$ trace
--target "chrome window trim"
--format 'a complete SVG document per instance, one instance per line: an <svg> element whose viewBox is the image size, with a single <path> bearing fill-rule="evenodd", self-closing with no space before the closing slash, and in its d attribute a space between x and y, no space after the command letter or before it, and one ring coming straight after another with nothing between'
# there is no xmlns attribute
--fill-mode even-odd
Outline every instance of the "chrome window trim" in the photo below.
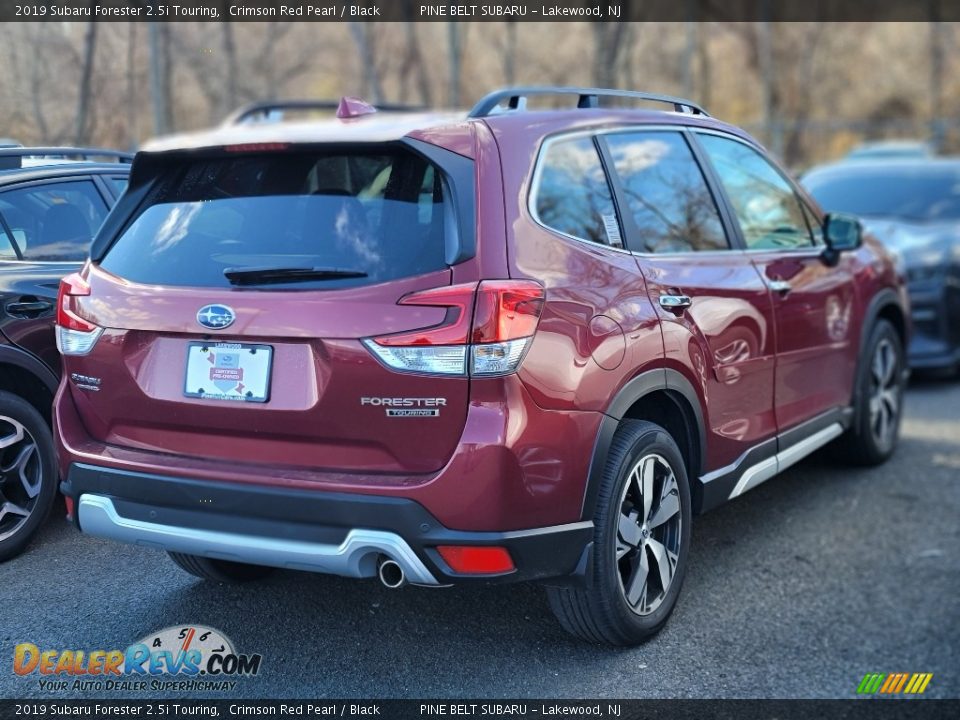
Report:
<svg viewBox="0 0 960 720"><path fill-rule="evenodd" d="M550 227L541 220L536 210L535 200L539 185L545 154L553 143L568 139L575 139L586 136L591 138L609 135L642 132L674 132L682 136L686 132L701 130L718 136L737 140L754 149L760 148L733 134L694 125L678 124L674 125L639 124L566 131L562 131L546 136L542 141L538 150L527 196L526 211L535 224L554 235L593 247L600 248L641 258L673 258L700 257L712 255L726 255L731 252L749 252L745 249L733 246L728 236L728 248L721 250L697 251L682 251L659 253L646 253L594 242L568 234ZM703 176L704 182L710 190L709 178ZM723 222L718 208L718 218ZM618 216L618 221L622 224L622 218ZM610 187L611 197L614 190Z"/></svg>
<svg viewBox="0 0 960 720"><path fill-rule="evenodd" d="M625 247L621 248L605 243L599 243L566 233L549 226L541 219L537 210L535 200L539 190L546 155L553 144L586 137L593 139L598 133L593 130L580 130L575 132L557 134L549 136L542 141L535 160L534 170L527 195L527 203L526 210L535 224L555 235L584 244L589 247L600 248L620 253L631 254L630 250ZM604 171L604 180L607 185L611 200L616 211L616 202L613 190ZM603 170L602 158L599 151L594 147L598 162ZM622 224L618 214L617 218L618 224ZM626 241L622 238L625 246Z"/></svg>

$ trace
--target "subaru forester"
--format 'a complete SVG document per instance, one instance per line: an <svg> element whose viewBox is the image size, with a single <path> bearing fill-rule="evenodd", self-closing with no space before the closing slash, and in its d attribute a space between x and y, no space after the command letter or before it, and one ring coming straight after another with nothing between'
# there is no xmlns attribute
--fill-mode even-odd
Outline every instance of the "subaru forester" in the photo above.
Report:
<svg viewBox="0 0 960 720"><path fill-rule="evenodd" d="M275 120L283 106L258 105L215 130L156 140L134 159L128 189L94 241L89 264L61 284L57 312L65 370L55 402L56 441L68 511L82 533L165 550L186 572L215 581L249 580L276 567L382 580L388 586L539 580L562 626L588 642L635 645L661 629L677 602L690 553L691 517L746 492L834 439L849 461L872 465L888 459L897 443L909 322L904 284L889 256L848 215L825 215L755 140L685 99L635 92L574 88L515 88L492 93L466 114L377 111L359 100L345 97L334 119ZM566 110L541 107L547 96L574 99Z"/></svg>

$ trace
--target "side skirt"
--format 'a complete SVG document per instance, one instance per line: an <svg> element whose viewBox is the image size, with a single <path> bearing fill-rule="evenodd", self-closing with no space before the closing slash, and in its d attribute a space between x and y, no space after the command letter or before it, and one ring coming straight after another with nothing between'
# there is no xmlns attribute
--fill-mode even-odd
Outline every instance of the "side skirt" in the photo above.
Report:
<svg viewBox="0 0 960 720"><path fill-rule="evenodd" d="M744 493L780 473L843 434L850 425L853 415L852 410L848 408L829 411L750 449L732 464L699 477L702 502L695 510L701 513L714 508Z"/></svg>

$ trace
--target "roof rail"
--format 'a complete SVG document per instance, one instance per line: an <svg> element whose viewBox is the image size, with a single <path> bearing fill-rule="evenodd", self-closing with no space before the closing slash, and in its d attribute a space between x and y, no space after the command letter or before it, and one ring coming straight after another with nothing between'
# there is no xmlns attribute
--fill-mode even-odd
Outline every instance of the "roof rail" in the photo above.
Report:
<svg viewBox="0 0 960 720"><path fill-rule="evenodd" d="M689 100L673 96L635 91L612 89L573 87L530 86L506 88L492 92L480 100L469 113L470 118L480 118L504 112L524 110L527 98L533 96L558 95L578 95L577 108L586 109L599 107L599 97L614 97L659 102L673 105L675 111L710 117L708 113L700 106ZM506 101L506 108L500 107Z"/></svg>
<svg viewBox="0 0 960 720"><path fill-rule="evenodd" d="M297 111L329 111L334 115L340 106L341 100L288 99L290 100L262 101L251 103L238 109L224 119L223 125L234 125L253 121L270 119L270 115L290 110ZM377 103L375 109L387 112L409 112L423 110L421 107L389 103Z"/></svg>
<svg viewBox="0 0 960 720"><path fill-rule="evenodd" d="M128 164L133 162L134 154L110 149L98 148L58 146L43 146L41 147L0 147L0 169L16 169L22 167L22 159L26 157L34 158L39 157L66 159L76 159L84 161L100 158L112 158L118 162Z"/></svg>

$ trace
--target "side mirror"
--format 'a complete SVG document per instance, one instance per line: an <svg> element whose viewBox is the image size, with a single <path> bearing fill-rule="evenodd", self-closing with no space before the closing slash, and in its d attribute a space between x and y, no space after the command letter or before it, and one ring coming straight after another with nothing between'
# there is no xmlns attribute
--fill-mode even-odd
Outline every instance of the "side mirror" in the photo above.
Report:
<svg viewBox="0 0 960 720"><path fill-rule="evenodd" d="M857 218L851 215L840 213L828 213L824 219L823 234L826 245L825 258L830 263L836 262L841 252L856 250L861 246L863 230L861 223Z"/></svg>
<svg viewBox="0 0 960 720"><path fill-rule="evenodd" d="M855 216L842 213L828 213L823 220L823 239L827 246L822 253L823 261L828 265L836 265L840 260L840 253L855 250L863 243L863 226Z"/></svg>

